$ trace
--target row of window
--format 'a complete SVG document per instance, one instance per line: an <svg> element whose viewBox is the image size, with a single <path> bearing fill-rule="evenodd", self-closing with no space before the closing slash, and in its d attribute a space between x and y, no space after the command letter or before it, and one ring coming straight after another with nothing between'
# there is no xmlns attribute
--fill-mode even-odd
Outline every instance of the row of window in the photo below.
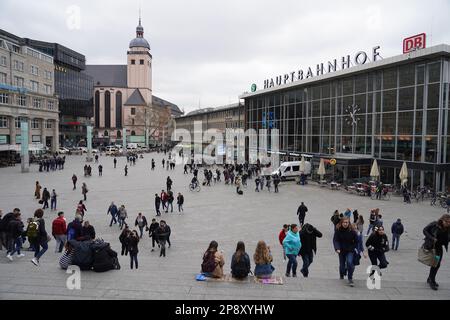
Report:
<svg viewBox="0 0 450 320"><path fill-rule="evenodd" d="M14 86L21 88L26 88L26 83L23 77L14 76ZM40 86L39 82L31 80L30 79L30 84L28 88L29 89L34 92L39 92L39 88ZM43 89L43 93L50 95L54 92L52 92L53 88L52 85L44 84ZM6 84L8 83L7 74L5 73L1 73L0 71L0 84Z"/></svg>
<svg viewBox="0 0 450 320"><path fill-rule="evenodd" d="M20 106L26 107L27 105L27 96L23 95L13 96L7 93L0 93L0 104L14 104ZM32 107L39 109L42 109L45 105L45 101L47 102L46 106L49 111L50 110L55 110L55 101L53 100L46 100L41 98L37 98L33 97L34 98L31 98L32 103Z"/></svg>
<svg viewBox="0 0 450 320"><path fill-rule="evenodd" d="M4 116L0 116L0 128L8 128L9 126L9 121L8 117ZM32 119L31 122L31 129L40 129L41 125L40 124L41 120L39 119ZM21 127L21 122L25 122L29 121L25 118L15 118L15 128L17 129ZM52 129L53 127L53 121L55 120L45 120L44 123L45 125L45 129Z"/></svg>
<svg viewBox="0 0 450 320"><path fill-rule="evenodd" d="M15 71L24 72L24 62L18 60L14 60L13 63L14 69ZM30 65L30 74L34 75L35 76L40 76L39 67L34 65ZM43 70L42 75L47 80L51 80L53 79L53 75L52 71L47 70ZM6 67L7 67L7 59L5 56L1 56L0 59L0 65Z"/></svg>

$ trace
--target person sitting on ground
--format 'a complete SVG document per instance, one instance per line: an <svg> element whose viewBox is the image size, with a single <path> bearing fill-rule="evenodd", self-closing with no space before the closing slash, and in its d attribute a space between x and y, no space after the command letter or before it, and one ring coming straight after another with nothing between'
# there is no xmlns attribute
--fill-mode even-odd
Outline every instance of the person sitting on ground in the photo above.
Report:
<svg viewBox="0 0 450 320"><path fill-rule="evenodd" d="M206 277L219 278L223 278L223 267L225 263L223 253L218 251L218 243L215 241L211 241L208 248L203 256L203 261L201 265L201 271Z"/></svg>
<svg viewBox="0 0 450 320"><path fill-rule="evenodd" d="M82 237L84 241L90 240L94 240L96 235L94 227L91 225L90 225L89 221L85 221L83 226L82 229Z"/></svg>
<svg viewBox="0 0 450 320"><path fill-rule="evenodd" d="M68 266L72 264L73 257L74 253L74 249L73 248L69 242L66 242L65 245L65 250L63 254L60 258L59 263L60 267L65 270L69 267Z"/></svg>
<svg viewBox="0 0 450 320"><path fill-rule="evenodd" d="M231 264L231 273L234 278L239 279L245 279L251 271L250 259L248 255L245 251L245 246L244 242L240 241L237 244L236 251L233 255L232 257Z"/></svg>
<svg viewBox="0 0 450 320"><path fill-rule="evenodd" d="M254 275L258 278L264 279L265 278L271 278L272 274L275 269L272 265L273 258L269 246L267 246L265 242L261 240L258 242L253 258L254 258L255 266Z"/></svg>

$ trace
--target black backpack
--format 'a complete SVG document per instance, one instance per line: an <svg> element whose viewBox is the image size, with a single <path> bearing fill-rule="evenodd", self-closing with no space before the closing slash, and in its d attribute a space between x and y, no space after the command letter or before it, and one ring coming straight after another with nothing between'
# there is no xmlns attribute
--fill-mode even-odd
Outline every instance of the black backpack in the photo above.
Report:
<svg viewBox="0 0 450 320"><path fill-rule="evenodd" d="M216 261L215 260L215 253L214 253L210 251L204 254L203 262L201 266L202 272L213 272L215 269L217 265Z"/></svg>

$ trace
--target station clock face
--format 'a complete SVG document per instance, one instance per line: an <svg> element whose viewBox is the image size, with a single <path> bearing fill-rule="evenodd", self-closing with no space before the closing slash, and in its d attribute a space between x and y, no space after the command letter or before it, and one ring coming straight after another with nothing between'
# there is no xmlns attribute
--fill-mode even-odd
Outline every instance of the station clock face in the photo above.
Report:
<svg viewBox="0 0 450 320"><path fill-rule="evenodd" d="M348 125L352 125L352 126L356 125L359 120L360 122L360 118L358 116L359 111L360 113L360 108L356 105L350 105L346 107L345 112L346 116L345 119Z"/></svg>

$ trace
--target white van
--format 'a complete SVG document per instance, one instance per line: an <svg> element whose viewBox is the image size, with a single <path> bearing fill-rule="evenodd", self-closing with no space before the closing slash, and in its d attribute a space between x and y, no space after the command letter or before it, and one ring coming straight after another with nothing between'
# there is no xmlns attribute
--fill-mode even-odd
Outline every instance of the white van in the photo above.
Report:
<svg viewBox="0 0 450 320"><path fill-rule="evenodd" d="M134 150L138 149L138 144L136 143L128 143L127 145L127 149L130 150Z"/></svg>
<svg viewBox="0 0 450 320"><path fill-rule="evenodd" d="M107 148L106 146L106 155L113 156L111 155L115 155L118 150L116 147L112 146L108 146Z"/></svg>
<svg viewBox="0 0 450 320"><path fill-rule="evenodd" d="M300 171L300 165L301 161L293 161L289 162L283 162L278 169L272 172L272 175L278 174L281 178L282 180L289 179L295 179L295 178L300 176L301 172ZM311 174L311 163L307 161L305 161L305 169L304 174L307 175Z"/></svg>

